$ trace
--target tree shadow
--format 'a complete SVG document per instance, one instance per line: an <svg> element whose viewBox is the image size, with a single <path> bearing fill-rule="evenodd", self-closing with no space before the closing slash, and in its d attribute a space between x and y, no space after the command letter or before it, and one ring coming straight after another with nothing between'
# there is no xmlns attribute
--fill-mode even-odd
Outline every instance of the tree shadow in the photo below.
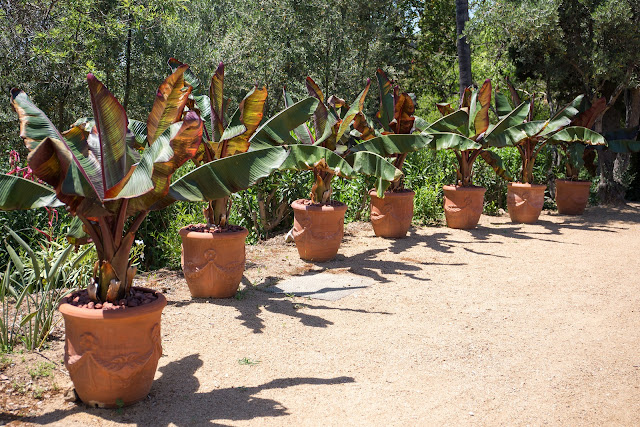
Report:
<svg viewBox="0 0 640 427"><path fill-rule="evenodd" d="M285 416L290 414L287 408L275 400L256 396L264 390L281 389L302 385L332 385L356 382L353 377L317 378L286 378L276 379L262 385L251 387L234 387L214 390L207 392L198 392L201 383L194 374L204 365L198 354L194 354L172 362L160 368L162 376L154 382L149 396L143 401L121 410L115 410L92 408L80 404L68 409L59 409L36 417L22 417L20 421L37 424L48 424L61 422L70 415L85 412L112 422L131 423L141 426L151 425L160 426L222 425L216 421L246 421L260 418Z"/></svg>
<svg viewBox="0 0 640 427"><path fill-rule="evenodd" d="M252 285L248 280L242 279L246 286L241 300L229 299L209 300L210 304L234 307L240 314L235 318L242 321L243 326L251 329L253 333L262 333L265 327L264 321L260 316L261 312L266 311L299 320L304 326L320 328L327 328L334 323L311 312L321 310L332 310L370 314L378 314L389 315L393 313L385 312L374 312L362 309L356 309L313 304L309 305L300 302L295 298L306 298L297 292L294 297L266 290L264 284ZM267 287L278 282L269 281Z"/></svg>

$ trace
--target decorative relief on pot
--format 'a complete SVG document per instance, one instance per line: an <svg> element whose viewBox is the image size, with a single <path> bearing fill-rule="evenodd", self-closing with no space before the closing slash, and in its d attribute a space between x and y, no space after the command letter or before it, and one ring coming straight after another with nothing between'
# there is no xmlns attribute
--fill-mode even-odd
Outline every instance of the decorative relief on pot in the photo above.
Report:
<svg viewBox="0 0 640 427"><path fill-rule="evenodd" d="M191 254L195 256L184 262L183 270L186 278L189 279L196 279L205 274L211 274L206 270L213 269L213 273L221 276L225 278L231 279L237 275L238 269L243 267L245 263L245 258L229 263L218 263L216 260L217 254L215 249L206 249L201 257L196 254Z"/></svg>
<svg viewBox="0 0 640 427"><path fill-rule="evenodd" d="M331 223L324 223L325 227L321 231L311 226L313 221L310 215L299 215L295 217L293 231L294 240L301 242L309 240L320 241L324 240L329 241L337 239L341 239L344 231L344 220L342 217L338 218L331 218L335 220L334 227L331 227Z"/></svg>
<svg viewBox="0 0 640 427"><path fill-rule="evenodd" d="M464 210L468 208L474 211L478 211L477 207L473 207L473 200L470 196L466 196L463 200L462 204L455 203L447 197L445 197L445 201L444 208L447 211L451 213L456 213ZM480 206L480 214L482 211L482 206Z"/></svg>
<svg viewBox="0 0 640 427"><path fill-rule="evenodd" d="M516 207L520 207L524 205L528 205L533 209L542 209L544 202L544 198L541 199L528 191L523 191L518 193L514 193L514 202Z"/></svg>
<svg viewBox="0 0 640 427"><path fill-rule="evenodd" d="M99 339L93 334L86 332L80 335L79 342L75 347L67 337L65 344L65 365L72 379L83 376L90 388L99 388L99 383L106 378L116 379L118 388L128 388L135 382L139 380L139 375L144 373L151 366L155 372L155 366L162 353L160 330L160 324L156 322L148 333L152 343L149 351L145 353L128 352L124 351L121 345L102 345Z"/></svg>

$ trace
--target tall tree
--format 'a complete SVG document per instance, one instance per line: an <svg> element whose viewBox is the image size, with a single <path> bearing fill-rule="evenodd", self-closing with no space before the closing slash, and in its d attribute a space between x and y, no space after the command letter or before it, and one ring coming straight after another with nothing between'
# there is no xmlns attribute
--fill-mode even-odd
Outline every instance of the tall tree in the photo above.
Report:
<svg viewBox="0 0 640 427"><path fill-rule="evenodd" d="M487 0L480 3L470 24L472 28L471 34L482 28L492 28L494 37L487 45L489 54L495 55L506 50L515 66L516 84L534 79L544 83L551 108L556 109L581 92L592 102L601 97L605 97L607 101L606 107L600 114L595 123L595 130L605 132L637 124L631 111L640 107L633 104L638 101L630 95L640 86L640 2L624 0L522 0ZM625 186L622 178L629 163L627 154L618 154L602 149L599 154L600 170L600 181L598 191L601 202L613 204L624 203ZM623 95L626 90L628 94L626 103Z"/></svg>
<svg viewBox="0 0 640 427"><path fill-rule="evenodd" d="M468 4L468 0L456 0L456 18L457 42L457 48L459 71L460 95L464 92L465 88L469 87L472 83L471 62L471 56L470 47L465 34L464 34L466 22L469 21Z"/></svg>

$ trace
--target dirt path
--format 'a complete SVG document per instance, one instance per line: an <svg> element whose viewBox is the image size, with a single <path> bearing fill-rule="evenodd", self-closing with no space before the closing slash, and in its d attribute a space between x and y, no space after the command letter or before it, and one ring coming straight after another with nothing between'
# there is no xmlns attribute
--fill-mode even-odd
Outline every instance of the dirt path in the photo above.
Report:
<svg viewBox="0 0 640 427"><path fill-rule="evenodd" d="M590 208L582 219L544 213L537 225L512 225L506 217L482 217L479 229L469 232L438 227L415 228L408 238L395 241L375 238L368 224L350 224L337 260L315 265L299 261L295 247L282 244L282 237L248 249L247 288L239 298L220 301L192 300L183 280L176 276L149 277L149 285L165 289L169 303L163 315L162 329L164 352L149 399L120 411L91 409L64 401L61 393L43 402L36 415L22 419L35 424L94 425L130 424L145 425L416 425L420 424L537 425L640 425L640 204L621 210ZM291 275L327 270L371 277L377 283L334 302L269 293L259 289ZM59 360L63 351L58 341L50 351Z"/></svg>

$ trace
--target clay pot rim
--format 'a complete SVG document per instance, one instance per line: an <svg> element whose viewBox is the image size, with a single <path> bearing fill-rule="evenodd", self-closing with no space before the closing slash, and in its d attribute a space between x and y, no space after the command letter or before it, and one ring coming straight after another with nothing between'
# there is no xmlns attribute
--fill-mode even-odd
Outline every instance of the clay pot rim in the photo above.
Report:
<svg viewBox="0 0 640 427"><path fill-rule="evenodd" d="M147 304L135 307L127 307L123 309L111 310L90 309L83 307L77 307L67 303L68 297L64 297L57 309L64 315L68 315L74 317L94 320L111 319L119 319L143 316L161 310L167 305L167 301L164 295L160 291L142 287L131 287L135 289L148 292L153 292L157 297L157 299Z"/></svg>
<svg viewBox="0 0 640 427"><path fill-rule="evenodd" d="M187 229L192 225L189 225L184 227L179 230L179 234L182 238L197 239L203 239L210 240L214 239L219 240L227 239L246 238L250 232L244 226L241 230L230 232L229 230L216 233L195 231Z"/></svg>
<svg viewBox="0 0 640 427"><path fill-rule="evenodd" d="M484 193L486 192L486 188L479 186L474 185L470 186L448 185L444 185L442 190L453 191L457 191L466 192L464 191L473 192L480 192Z"/></svg>
<svg viewBox="0 0 640 427"><path fill-rule="evenodd" d="M305 211L320 212L342 211L346 211L348 207L344 202L342 205L338 206L325 205L319 206L306 205L301 202L306 201L310 199L298 199L291 203L291 207L295 210Z"/></svg>
<svg viewBox="0 0 640 427"><path fill-rule="evenodd" d="M561 179L557 178L556 180L555 178L556 183L560 182L564 184L567 184L579 186L585 186L588 184L590 188L592 182L588 180L577 180Z"/></svg>
<svg viewBox="0 0 640 427"><path fill-rule="evenodd" d="M508 182L507 185L509 187L523 188L542 189L546 189L547 187L546 185L542 184L520 183L522 182Z"/></svg>
<svg viewBox="0 0 640 427"><path fill-rule="evenodd" d="M404 189L409 191L398 192L386 191L384 193L385 197L383 198L392 197L400 197L398 198L404 197L415 196L416 192L410 189ZM376 189L372 189L367 192L371 196L376 196L377 198L377 191Z"/></svg>

